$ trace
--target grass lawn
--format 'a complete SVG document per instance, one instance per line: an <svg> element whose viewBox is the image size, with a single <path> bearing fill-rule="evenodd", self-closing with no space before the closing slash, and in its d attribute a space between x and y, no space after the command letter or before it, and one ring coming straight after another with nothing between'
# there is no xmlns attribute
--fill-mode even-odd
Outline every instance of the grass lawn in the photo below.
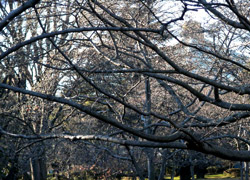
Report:
<svg viewBox="0 0 250 180"><path fill-rule="evenodd" d="M205 179L198 179L201 180L240 180L239 176L238 178L233 177L223 174L217 174L215 175L205 175ZM174 180L180 180L180 177L178 176L179 177L175 177ZM166 179L170 179L170 177L166 177Z"/></svg>
<svg viewBox="0 0 250 180"><path fill-rule="evenodd" d="M241 179L238 177L236 178L229 175L221 174L217 174L215 175L205 175L206 180L211 180L209 179L214 180L221 180L219 179L227 180L231 179L232 180L237 180Z"/></svg>
<svg viewBox="0 0 250 180"><path fill-rule="evenodd" d="M198 179L201 180L240 180L239 176L238 178L231 177L224 174L217 174L215 175L205 175L205 179ZM130 180L133 178L124 178L121 180ZM175 177L174 180L180 180L180 179L179 175L178 177ZM167 176L164 178L169 179L170 179L170 176ZM139 180L139 178L136 179Z"/></svg>

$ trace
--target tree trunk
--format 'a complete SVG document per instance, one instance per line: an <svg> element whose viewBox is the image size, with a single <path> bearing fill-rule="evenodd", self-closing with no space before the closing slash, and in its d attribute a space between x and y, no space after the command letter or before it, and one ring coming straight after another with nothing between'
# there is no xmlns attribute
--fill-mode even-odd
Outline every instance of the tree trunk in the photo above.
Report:
<svg viewBox="0 0 250 180"><path fill-rule="evenodd" d="M205 178L206 170L206 166L203 164L198 165L200 164L198 164L195 169L196 171L197 178L198 178L204 179Z"/></svg>
<svg viewBox="0 0 250 180"><path fill-rule="evenodd" d="M47 176L46 167L45 161L42 159L30 159L31 176L31 179L34 180L46 180Z"/></svg>
<svg viewBox="0 0 250 180"><path fill-rule="evenodd" d="M245 180L249 180L249 162L245 162Z"/></svg>
<svg viewBox="0 0 250 180"><path fill-rule="evenodd" d="M154 150L152 149L147 149L147 162L148 176L148 180L155 180L155 174L154 163L153 158L154 160Z"/></svg>
<svg viewBox="0 0 250 180"><path fill-rule="evenodd" d="M167 151L168 150L164 150L162 156L162 160L160 172L158 179L159 180L164 180L164 177L166 173L166 165L167 157L166 159Z"/></svg>
<svg viewBox="0 0 250 180"><path fill-rule="evenodd" d="M171 171L171 180L174 180L175 174L175 168L173 167Z"/></svg>
<svg viewBox="0 0 250 180"><path fill-rule="evenodd" d="M190 171L192 179L193 180L195 180L194 173L194 166L192 164L190 167Z"/></svg>
<svg viewBox="0 0 250 180"><path fill-rule="evenodd" d="M191 180L191 178L190 165L186 165L188 166L184 166L180 168L180 180Z"/></svg>
<svg viewBox="0 0 250 180"><path fill-rule="evenodd" d="M244 178L244 169L243 162L240 162L240 179L243 180Z"/></svg>
<svg viewBox="0 0 250 180"><path fill-rule="evenodd" d="M147 150L146 148L147 160L148 178L148 180L155 180L154 162L154 149L148 148ZM151 112L151 94L150 81L148 77L147 77L145 81L145 89L146 99L145 106L146 110L148 113ZM144 126L146 128L145 133L148 134L152 134L153 130L150 128L147 127L152 124L150 116L145 116L144 118L143 116Z"/></svg>
<svg viewBox="0 0 250 180"><path fill-rule="evenodd" d="M134 166L136 173L137 177L138 175L140 180L144 180L143 173L142 175L141 169L136 161L134 156L131 151L129 146L125 146L128 152L130 157L131 157L132 163ZM136 180L136 177L135 178Z"/></svg>
<svg viewBox="0 0 250 180"><path fill-rule="evenodd" d="M204 170L201 171L196 173L198 179L199 178L204 179L205 178L205 174L206 174Z"/></svg>
<svg viewBox="0 0 250 180"><path fill-rule="evenodd" d="M245 162L245 180L249 180L249 162ZM250 149L250 145L247 145L248 149L249 152Z"/></svg>

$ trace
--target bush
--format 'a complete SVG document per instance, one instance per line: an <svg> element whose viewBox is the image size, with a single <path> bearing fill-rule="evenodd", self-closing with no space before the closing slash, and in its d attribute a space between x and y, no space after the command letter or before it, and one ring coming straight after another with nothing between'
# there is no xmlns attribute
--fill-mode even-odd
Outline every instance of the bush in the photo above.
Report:
<svg viewBox="0 0 250 180"><path fill-rule="evenodd" d="M223 174L232 176L233 177L239 177L240 175L240 169L238 168L232 168L225 170L223 173Z"/></svg>
<svg viewBox="0 0 250 180"><path fill-rule="evenodd" d="M219 168L216 166L211 166L207 168L207 173L211 175L215 174L219 174L218 173Z"/></svg>

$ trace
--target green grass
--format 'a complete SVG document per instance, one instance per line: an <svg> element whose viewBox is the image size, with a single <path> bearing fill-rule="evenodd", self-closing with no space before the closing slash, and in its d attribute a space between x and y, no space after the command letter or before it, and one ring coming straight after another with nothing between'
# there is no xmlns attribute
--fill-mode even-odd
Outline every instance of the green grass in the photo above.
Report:
<svg viewBox="0 0 250 180"><path fill-rule="evenodd" d="M217 174L215 175L205 175L205 179L203 180L240 180L240 178L234 178L230 176L223 174ZM173 179L175 180L180 180L180 177L178 176ZM124 178L121 180L130 180L133 178ZM164 177L167 179L171 179L171 177L169 176ZM136 179L139 180L139 178ZM199 179L202 180L204 179Z"/></svg>
<svg viewBox="0 0 250 180"><path fill-rule="evenodd" d="M205 175L205 178L208 179L215 179L213 180L218 179L228 179L237 180L241 178L236 178L232 176L223 174L217 174L215 175Z"/></svg>

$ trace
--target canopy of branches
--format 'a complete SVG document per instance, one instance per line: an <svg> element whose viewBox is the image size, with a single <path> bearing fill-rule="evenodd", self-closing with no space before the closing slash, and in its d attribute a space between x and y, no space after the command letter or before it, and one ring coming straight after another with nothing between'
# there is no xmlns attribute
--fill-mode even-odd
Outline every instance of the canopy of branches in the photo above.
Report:
<svg viewBox="0 0 250 180"><path fill-rule="evenodd" d="M193 150L197 153L209 154L224 159L240 161L250 161L250 129L249 125L250 107L250 62L249 58L250 44L250 2L246 0L133 0L129 1L89 0L61 0L47 1L32 0L20 1L6 0L0 2L0 128L0 153L6 158L0 168L8 167L8 162L19 162L24 169L29 166L27 159L36 160L40 158L51 159L57 157L66 163L75 165L84 164L89 168L93 166L98 167L110 164L109 157L130 162L118 164L116 169L129 168L131 163L140 176L138 165L143 159L139 154L155 154L155 162L164 155L171 157L176 153ZM101 164L95 163L103 151Z"/></svg>

